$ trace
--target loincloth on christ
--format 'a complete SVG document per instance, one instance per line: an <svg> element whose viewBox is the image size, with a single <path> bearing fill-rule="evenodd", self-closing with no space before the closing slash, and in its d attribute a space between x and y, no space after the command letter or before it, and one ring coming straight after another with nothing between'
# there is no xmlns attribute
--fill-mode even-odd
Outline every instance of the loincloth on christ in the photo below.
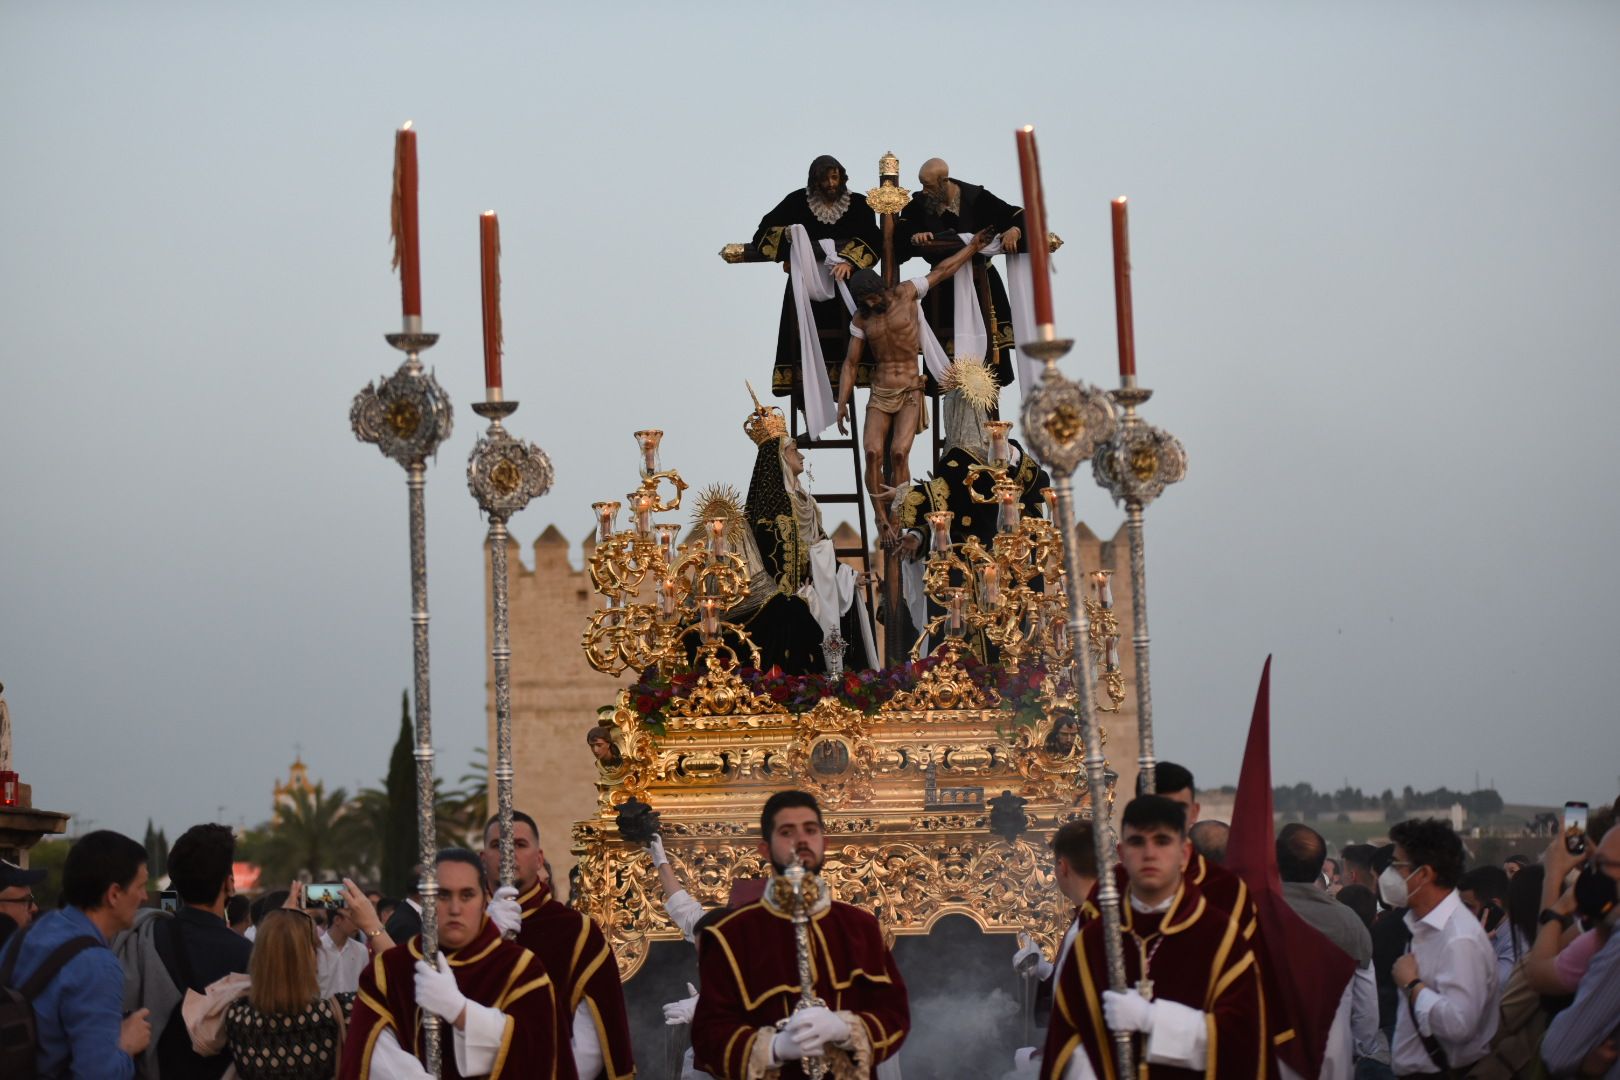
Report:
<svg viewBox="0 0 1620 1080"><path fill-rule="evenodd" d="M898 415L907 404L914 402L916 406L916 424L915 433L920 433L928 429L928 413L922 395L924 380L918 375L910 386L898 388L871 387L867 407L869 411L874 409L892 416Z"/></svg>

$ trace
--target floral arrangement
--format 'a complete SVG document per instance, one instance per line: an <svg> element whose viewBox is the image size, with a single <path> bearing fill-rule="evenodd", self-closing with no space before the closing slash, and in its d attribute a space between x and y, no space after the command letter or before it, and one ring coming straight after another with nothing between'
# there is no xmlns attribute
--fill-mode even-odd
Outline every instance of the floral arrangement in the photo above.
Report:
<svg viewBox="0 0 1620 1080"><path fill-rule="evenodd" d="M847 672L836 678L825 674L789 675L776 666L764 671L742 665L735 673L750 692L765 695L794 715L809 711L827 697L866 715L873 715L898 693L915 689L923 675L943 662L940 657L931 656L887 668ZM986 664L971 653L961 653L955 661L980 690L995 690L1002 707L1013 713L1016 724L1031 725L1042 717L1041 692L1048 670L1040 664L1011 669L999 663ZM652 666L627 690L627 704L637 713L643 725L658 734L664 734L667 707L678 698L687 696L696 686L701 673L685 669L669 675Z"/></svg>

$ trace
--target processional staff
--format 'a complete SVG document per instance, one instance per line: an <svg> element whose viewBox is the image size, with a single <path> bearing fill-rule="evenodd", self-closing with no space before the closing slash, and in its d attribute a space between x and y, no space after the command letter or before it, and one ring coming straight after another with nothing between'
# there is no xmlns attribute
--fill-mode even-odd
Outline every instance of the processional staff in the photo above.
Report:
<svg viewBox="0 0 1620 1080"><path fill-rule="evenodd" d="M1138 784L1149 793L1155 789L1155 760L1153 739L1143 513L1145 506L1163 492L1165 486L1185 477L1187 458L1180 441L1162 430L1143 423L1136 408L1150 399L1152 391L1136 384L1133 310L1126 198L1118 197L1111 205L1120 388L1109 395L1123 408L1123 417L1114 437L1098 446L1093 462L1094 479L1126 507L1131 569L1134 659L1139 733Z"/></svg>
<svg viewBox="0 0 1620 1080"><path fill-rule="evenodd" d="M431 727L424 490L426 460L451 433L453 417L449 398L420 360L420 353L436 343L438 335L422 332L417 191L416 133L409 121L397 132L391 218L395 248L394 263L401 272L403 332L385 335L389 344L405 353L405 360L394 373L362 389L351 404L350 424L358 440L376 444L382 453L406 469L413 640L418 828L422 952L431 965L437 954L436 902L439 891L435 864L436 838ZM440 1019L430 1012L423 1012L423 1037L429 1071L437 1076L441 1057Z"/></svg>
<svg viewBox="0 0 1620 1080"><path fill-rule="evenodd" d="M1101 733L1093 708L1089 627L1084 598L1084 579L1076 536L1072 477L1075 470L1113 433L1114 407L1102 389L1066 379L1056 365L1073 347L1073 340L1057 338L1053 319L1047 249L1035 243L1029 247L1037 341L1017 345L1022 351L1045 364L1040 386L1026 392L1021 417L1023 432L1034 454L1051 471L1056 499L1054 521L1063 538L1064 586L1069 605L1068 640L1073 651L1073 675L1077 716L1081 729L1098 866L1098 890L1110 987L1117 992L1127 990L1119 905L1120 897L1114 874L1116 850L1104 817L1109 802ZM1033 127L1024 127L1016 133L1027 221L1031 236L1046 236L1044 198ZM1135 1076L1132 1034L1122 1029L1113 1033L1119 1077Z"/></svg>
<svg viewBox="0 0 1620 1080"><path fill-rule="evenodd" d="M555 474L548 456L537 445L516 440L505 430L501 421L516 411L518 402L504 398L502 379L503 336L500 310L499 225L494 210L480 216L481 281L486 399L471 406L475 413L489 421L489 427L472 449L467 468L468 488L489 521L488 542L492 606L491 657L495 692L496 742L495 776L499 827L500 885L505 888L515 883L515 854L512 828L514 772L511 741L507 526L510 516L549 491Z"/></svg>

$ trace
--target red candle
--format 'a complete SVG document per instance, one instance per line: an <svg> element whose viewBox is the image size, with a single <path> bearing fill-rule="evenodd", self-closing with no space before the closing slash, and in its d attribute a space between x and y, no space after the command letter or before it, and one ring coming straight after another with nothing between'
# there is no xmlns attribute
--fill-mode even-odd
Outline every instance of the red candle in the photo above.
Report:
<svg viewBox="0 0 1620 1080"><path fill-rule="evenodd" d="M1122 196L1112 200L1112 229L1119 369L1121 380L1135 378L1134 330L1127 214L1127 199Z"/></svg>
<svg viewBox="0 0 1620 1080"><path fill-rule="evenodd" d="M1043 192L1034 129L1026 126L1016 132L1018 153L1022 179L1025 223L1027 227L1026 250L1030 259L1034 293L1033 302L1035 322L1046 328L1054 323L1049 274L1049 254Z"/></svg>
<svg viewBox="0 0 1620 1080"><path fill-rule="evenodd" d="M419 267L418 186L416 134L409 121L397 131L392 208L392 231L395 247L393 265L400 270L403 314L407 319L421 316L421 293Z"/></svg>
<svg viewBox="0 0 1620 1080"><path fill-rule="evenodd" d="M498 220L495 211L486 211L480 217L481 280L482 289L484 364L487 399L495 402L501 399L502 377L501 369L503 338L501 319L499 259L500 249Z"/></svg>

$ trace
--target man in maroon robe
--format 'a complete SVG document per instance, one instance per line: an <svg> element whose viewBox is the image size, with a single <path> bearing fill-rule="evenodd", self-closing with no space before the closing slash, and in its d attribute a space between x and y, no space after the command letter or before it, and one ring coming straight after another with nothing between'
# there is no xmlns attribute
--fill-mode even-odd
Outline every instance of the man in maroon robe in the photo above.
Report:
<svg viewBox="0 0 1620 1080"><path fill-rule="evenodd" d="M1079 932L1073 951L1061 970L1041 1070L1042 1080L1117 1080L1112 1033L1124 1029L1137 1038L1137 1054L1151 1080L1198 1076L1267 1078L1271 1061L1264 994L1255 957L1242 933L1242 918L1217 908L1183 875L1193 853L1186 837L1186 809L1164 797L1149 795L1132 800L1123 813L1120 857L1129 881L1120 903L1127 991L1118 994L1109 987L1102 919L1092 920Z"/></svg>
<svg viewBox="0 0 1620 1080"><path fill-rule="evenodd" d="M601 930L588 917L556 901L543 871L545 860L533 818L517 810L513 815L513 836L516 861L516 896L498 891L490 913L502 930L539 958L555 982L559 1045L565 1049L562 1080L627 1080L635 1074L628 1020L618 966ZM491 819L485 828L485 870L492 887L499 879L499 819ZM566 1063L572 1046L572 1066Z"/></svg>
<svg viewBox="0 0 1620 1080"><path fill-rule="evenodd" d="M504 940L486 914L481 868L477 855L463 849L444 849L435 860L441 889L438 911L440 952L434 966L424 961L419 935L380 954L361 976L340 1068L340 1080L420 1080L427 1076L421 1020L427 1012L441 1017L442 1077L515 1077L555 1079L558 1075L555 1008L552 983L540 962L528 950Z"/></svg>
<svg viewBox="0 0 1620 1080"><path fill-rule="evenodd" d="M837 1080L873 1077L876 1064L896 1054L910 1027L907 991L875 917L859 908L833 900L818 875L825 851L821 817L815 798L800 790L774 794L763 807L761 853L768 855L776 872L763 897L708 926L699 937L700 994L691 1027L695 1064L720 1080L756 1080L770 1073L785 1079L805 1077L804 1058L823 1057ZM795 857L805 870L805 897L809 902L809 956L814 993L825 1004L799 1009L801 993L795 925L776 884Z"/></svg>

